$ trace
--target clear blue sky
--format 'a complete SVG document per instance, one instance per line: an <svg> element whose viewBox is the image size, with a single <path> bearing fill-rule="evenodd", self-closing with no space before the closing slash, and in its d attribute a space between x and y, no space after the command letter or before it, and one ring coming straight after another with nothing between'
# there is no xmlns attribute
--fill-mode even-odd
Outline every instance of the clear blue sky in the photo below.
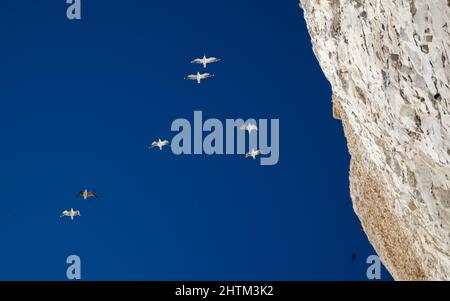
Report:
<svg viewBox="0 0 450 301"><path fill-rule="evenodd" d="M81 256L83 280L364 280L367 266L364 259L375 253L359 227L359 222L352 209L348 186L349 157L340 121L332 120L330 88L313 54L303 15L296 1L216 0L128 1L82 0L82 21L68 21L65 15L65 0L41 1L2 0L0 6L0 140L0 188L2 192L0 203L0 280L65 280L67 256L74 254ZM192 119L194 110L202 110L205 118L280 118L280 162L274 166L260 166L257 161L245 160L240 156L175 156L169 151L148 150L147 145L157 138L172 138L171 123L176 118ZM189 61L204 54L219 57L223 60L207 69L217 75L200 85L183 80L184 75L203 69ZM100 195L100 199L85 201L74 197L83 188L92 189ZM81 210L82 216L72 221L58 218L61 210L73 208ZM392 279L384 269L382 279ZM356 260L350 259L353 252L357 254Z"/></svg>

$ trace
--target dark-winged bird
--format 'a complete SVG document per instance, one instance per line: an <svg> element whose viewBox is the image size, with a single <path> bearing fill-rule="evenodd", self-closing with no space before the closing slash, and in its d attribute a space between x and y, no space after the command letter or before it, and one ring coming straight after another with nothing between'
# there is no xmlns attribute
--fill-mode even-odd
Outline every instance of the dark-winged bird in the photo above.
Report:
<svg viewBox="0 0 450 301"><path fill-rule="evenodd" d="M98 197L96 193L92 191L89 191L87 189L80 191L77 195L77 197L82 196L86 201L89 197L93 197L97 198Z"/></svg>

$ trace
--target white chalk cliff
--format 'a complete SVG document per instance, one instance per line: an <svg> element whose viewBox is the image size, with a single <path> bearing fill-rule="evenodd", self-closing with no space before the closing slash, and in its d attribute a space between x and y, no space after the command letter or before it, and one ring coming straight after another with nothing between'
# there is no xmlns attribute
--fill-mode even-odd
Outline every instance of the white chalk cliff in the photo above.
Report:
<svg viewBox="0 0 450 301"><path fill-rule="evenodd" d="M354 209L361 221L364 230L381 259L396 280L450 280L450 50L450 0L300 0L315 54L326 77L331 82L333 115L342 121L351 156L350 177L350 190Z"/></svg>

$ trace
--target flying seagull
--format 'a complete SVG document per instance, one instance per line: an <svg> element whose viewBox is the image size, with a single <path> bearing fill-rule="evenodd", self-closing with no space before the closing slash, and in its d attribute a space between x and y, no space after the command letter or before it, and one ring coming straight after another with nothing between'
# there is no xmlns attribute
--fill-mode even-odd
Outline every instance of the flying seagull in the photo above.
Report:
<svg viewBox="0 0 450 301"><path fill-rule="evenodd" d="M158 139L158 141L154 141L149 147L150 149L155 147L159 147L159 148L161 151L163 147L170 144L168 140L164 140Z"/></svg>
<svg viewBox="0 0 450 301"><path fill-rule="evenodd" d="M202 64L205 69L207 66L207 64L212 63L219 62L220 60L220 59L213 57L211 57L207 58L205 54L203 58L198 58L191 61L191 63Z"/></svg>
<svg viewBox="0 0 450 301"><path fill-rule="evenodd" d="M93 197L97 198L98 197L96 193L92 191L89 191L87 189L80 191L77 195L77 197L82 196L86 201L89 197Z"/></svg>
<svg viewBox="0 0 450 301"><path fill-rule="evenodd" d="M60 216L61 218L65 216L69 216L71 219L72 220L73 220L75 216L80 216L80 212L79 210L75 210L74 212L73 207L70 211L68 210L63 211Z"/></svg>
<svg viewBox="0 0 450 301"><path fill-rule="evenodd" d="M193 74L189 75L184 79L189 80L196 80L198 84L200 84L202 79L207 79L205 78L213 77L214 75L210 73L202 73L197 72L197 74Z"/></svg>
<svg viewBox="0 0 450 301"><path fill-rule="evenodd" d="M261 155L261 151L260 150L256 150L252 149L251 151L246 153L245 156L245 158L252 157L253 159L257 159L256 158L257 155Z"/></svg>
<svg viewBox="0 0 450 301"><path fill-rule="evenodd" d="M245 130L249 132L249 135L250 133L251 135L252 131L258 131L258 127L257 127L256 123L254 123L248 122L250 123L245 124L240 127L241 130Z"/></svg>

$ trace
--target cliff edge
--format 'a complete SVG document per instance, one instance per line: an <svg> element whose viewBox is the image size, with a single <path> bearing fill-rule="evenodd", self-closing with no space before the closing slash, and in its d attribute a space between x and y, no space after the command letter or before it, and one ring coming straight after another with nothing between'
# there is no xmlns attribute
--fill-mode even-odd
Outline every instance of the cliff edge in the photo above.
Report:
<svg viewBox="0 0 450 301"><path fill-rule="evenodd" d="M342 120L351 156L350 175L350 190L354 209L361 221L364 230L383 262L396 280L450 280L450 54L450 0L301 0L300 2L311 38L314 52L332 88L332 111L335 118Z"/></svg>

